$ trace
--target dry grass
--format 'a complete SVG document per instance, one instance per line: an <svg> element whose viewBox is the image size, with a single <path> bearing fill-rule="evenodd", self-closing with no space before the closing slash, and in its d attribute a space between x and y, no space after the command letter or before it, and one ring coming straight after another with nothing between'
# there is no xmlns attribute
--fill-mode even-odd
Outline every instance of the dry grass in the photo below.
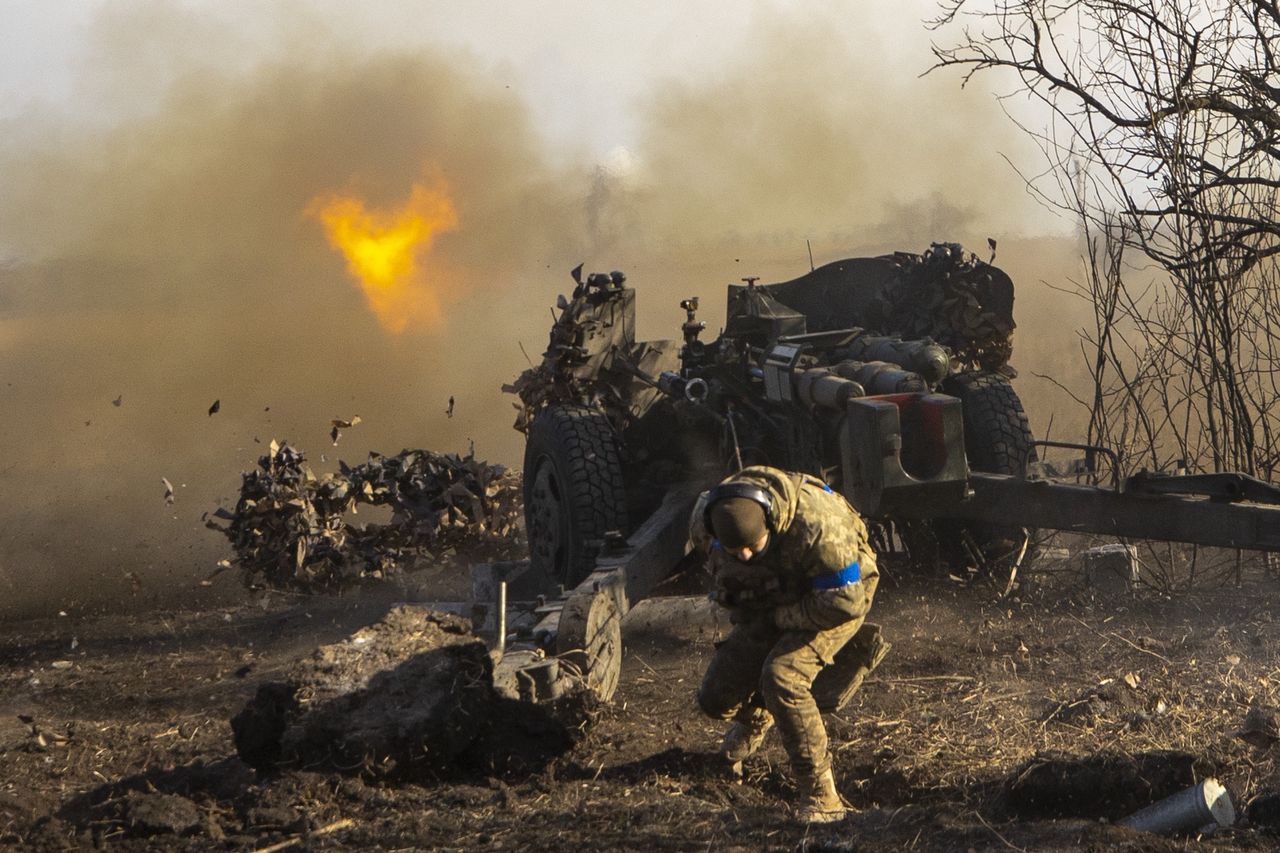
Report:
<svg viewBox="0 0 1280 853"><path fill-rule="evenodd" d="M68 653L65 622L14 624L0 638L0 686L13 713L29 714L49 737L43 748L16 722L0 726L0 843L38 848L104 846L108 849L254 849L282 843L314 849L646 849L966 850L1197 849L1201 842L1136 836L1084 816L1082 820L1031 820L1009 807L1007 782L1048 757L1134 756L1184 750L1229 786L1238 805L1280 786L1274 757L1233 736L1250 707L1280 704L1280 624L1273 620L1273 583L1260 571L1245 576L1245 588L1200 589L1176 595L1097 600L1067 574L1044 575L1006 601L993 589L889 571L874 610L894 648L883 666L828 725L841 792L862 811L836 828L808 829L789 820L792 781L776 738L750 763L741 785L727 779L712 754L724 727L699 716L693 698L717 632L639 638L629 645L619 694L567 758L534 777L377 786L348 777L297 772L258 781L234 756L227 722L257 686L296 657L378 616L341 599L279 609L84 620L73 627L80 646ZM130 791L170 793L196 803L203 824L189 837L146 838L129 829L124 805ZM1225 849L1274 849L1275 837L1242 829L1202 843ZM66 656L75 666L53 670L51 662ZM306 833L337 825L329 834L308 838Z"/></svg>

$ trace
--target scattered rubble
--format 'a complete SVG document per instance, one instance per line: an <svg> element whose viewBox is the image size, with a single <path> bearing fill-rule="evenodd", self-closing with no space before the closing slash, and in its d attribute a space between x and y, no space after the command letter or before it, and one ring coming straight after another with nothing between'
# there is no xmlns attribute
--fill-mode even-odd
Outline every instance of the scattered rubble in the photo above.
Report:
<svg viewBox="0 0 1280 853"><path fill-rule="evenodd" d="M259 457L257 469L244 473L240 496L233 512L220 508L213 516L227 523L205 522L228 537L237 555L232 564L239 568L246 586L313 592L338 590L364 577L381 577L404 568L413 561L465 553L478 560L511 558L523 550L521 491L518 475L473 457L410 449L390 457L372 453L368 462L351 468L341 461L339 474L314 475L300 450L272 441L267 455ZM360 504L391 507L390 523L360 526L346 519Z"/></svg>

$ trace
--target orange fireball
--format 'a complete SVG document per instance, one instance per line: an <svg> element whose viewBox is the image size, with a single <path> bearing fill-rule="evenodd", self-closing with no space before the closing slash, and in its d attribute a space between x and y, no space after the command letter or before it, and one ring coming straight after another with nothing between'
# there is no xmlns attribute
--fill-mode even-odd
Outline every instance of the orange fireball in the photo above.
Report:
<svg viewBox="0 0 1280 853"><path fill-rule="evenodd" d="M323 223L330 244L344 255L349 270L358 283L380 324L391 333L400 333L410 326L438 327L442 318L438 289L426 280L419 267L420 257L429 251L436 235L453 230L458 222L456 211L442 182L432 187L414 185L409 201L396 211L370 210L360 198L334 194L313 199L306 212Z"/></svg>

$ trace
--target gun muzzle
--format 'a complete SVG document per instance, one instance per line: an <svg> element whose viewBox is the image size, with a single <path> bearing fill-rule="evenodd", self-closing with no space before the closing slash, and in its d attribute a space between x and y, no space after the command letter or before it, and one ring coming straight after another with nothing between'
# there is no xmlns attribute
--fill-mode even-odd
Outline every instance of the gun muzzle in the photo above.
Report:
<svg viewBox="0 0 1280 853"><path fill-rule="evenodd" d="M659 376L656 385L659 390L663 393L673 397L682 398L685 396L687 382L683 377L672 371L663 371Z"/></svg>

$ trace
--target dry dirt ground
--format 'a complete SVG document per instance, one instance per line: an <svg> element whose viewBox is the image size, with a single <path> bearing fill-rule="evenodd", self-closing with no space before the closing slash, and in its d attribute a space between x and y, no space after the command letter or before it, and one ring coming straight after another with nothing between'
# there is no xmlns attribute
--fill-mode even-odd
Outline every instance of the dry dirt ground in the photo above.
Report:
<svg viewBox="0 0 1280 853"><path fill-rule="evenodd" d="M1280 787L1274 756L1233 736L1251 707L1280 704L1280 582L1259 580L1174 596L1098 599L1061 578L1030 588L1017 600L1001 602L993 588L887 570L874 612L894 646L885 663L844 710L829 719L839 789L858 811L842 823L820 828L797 826L788 815L794 790L776 739L748 764L743 782L728 780L712 755L723 726L699 717L692 697L720 625L692 619L629 626L621 688L570 752L532 775L377 786L347 775L293 771L261 779L235 756L229 721L262 682L276 678L298 657L381 617L404 590L390 585L336 598L273 598L230 608L87 617L73 614L0 626L0 846L13 849L226 850L611 849L678 850L1095 850L1277 849L1280 838L1263 825L1232 829L1210 838L1162 839L1114 827L1109 820L1205 774L1228 784L1238 807Z"/></svg>

